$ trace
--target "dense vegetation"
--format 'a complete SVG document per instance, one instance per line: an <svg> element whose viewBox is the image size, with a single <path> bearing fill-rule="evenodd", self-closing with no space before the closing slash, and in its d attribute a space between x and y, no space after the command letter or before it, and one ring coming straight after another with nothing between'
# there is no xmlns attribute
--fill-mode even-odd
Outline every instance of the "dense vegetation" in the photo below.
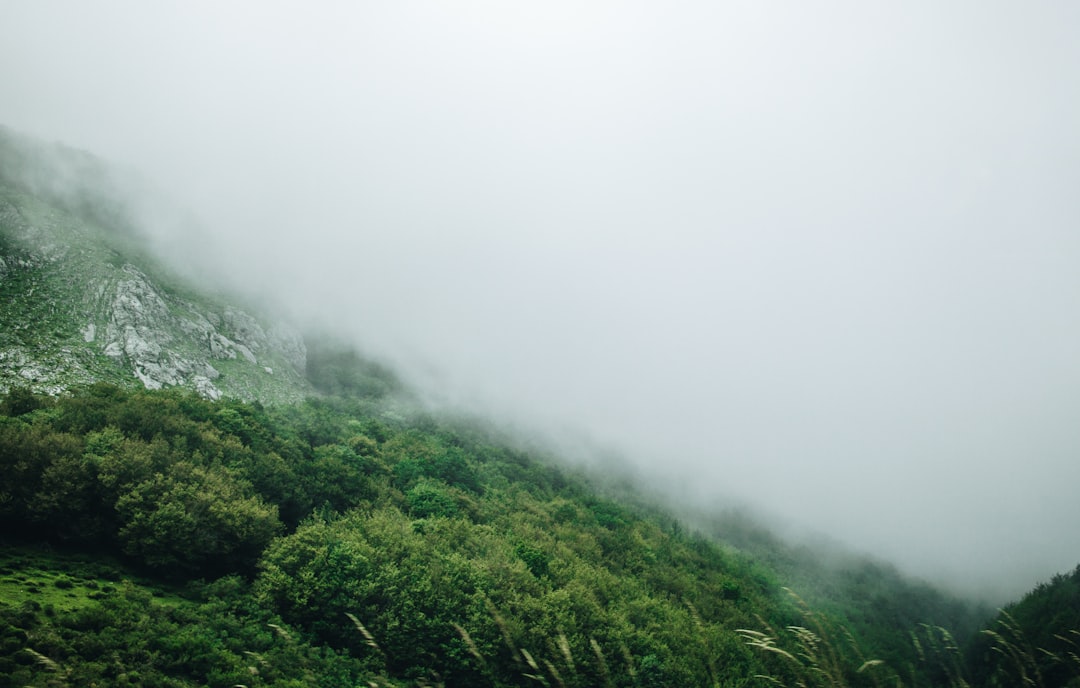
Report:
<svg viewBox="0 0 1080 688"><path fill-rule="evenodd" d="M0 523L18 536L0 556L0 686L45 685L251 686L466 685L634 686L767 685L761 675L812 685L871 685L896 673L909 685L943 685L972 671L958 665L959 649L922 663L910 641L919 616L934 624L973 618L934 592L865 563L842 577L802 574L826 613L814 613L780 587L796 579L791 551L773 562L692 533L664 513L604 498L582 477L469 426L395 408L384 396L396 383L377 368L378 384L355 377L349 385L373 393L272 408L235 401L210 402L185 392L134 390L96 383L55 399L15 388L0 403ZM801 628L830 650L830 673L786 661L807 638ZM314 360L347 367L347 358L326 352Z"/></svg>
<svg viewBox="0 0 1080 688"><path fill-rule="evenodd" d="M1080 569L1041 585L981 630L990 614L905 578L887 564L785 542L737 515L696 514L694 531L611 480L602 482L470 424L419 413L392 372L321 335L308 341L305 379L288 379L285 368L260 354L259 365L215 358L224 391L267 403L211 402L187 392L134 390L132 370L110 361L82 331L88 322L110 318L83 302L130 263L153 275L154 289L177 301L180 316L217 312L223 307L167 275L145 251L106 166L88 154L26 140L0 128L0 343L9 348L6 379L62 395L53 398L16 387L0 398L0 562L0 688L8 686L639 686L1080 686ZM183 338L183 317L152 322L167 337ZM33 243L64 247L65 262ZM313 392L321 397L274 407Z"/></svg>
<svg viewBox="0 0 1080 688"><path fill-rule="evenodd" d="M1054 686L1080 687L1080 565L1070 573L1056 575L1049 582L1041 583L1019 600L1002 609L992 625L981 633L969 649L969 662L976 685L1008 686L1013 685Z"/></svg>
<svg viewBox="0 0 1080 688"><path fill-rule="evenodd" d="M315 670L322 685L353 685L362 678L442 680L452 685L520 684L528 673L573 685L691 685L748 678L760 670L759 661L731 629L756 623L755 614L784 624L776 581L746 559L680 531L674 521L641 517L588 491L581 481L505 445L487 443L482 435L421 418L408 421L380 412L372 402L311 401L299 406L272 410L237 402L212 403L185 393L134 391L98 383L55 401L16 389L2 401L0 460L6 478L0 491L0 518L26 541L115 556L127 567L183 592L183 602L156 605L139 586L124 586L73 611L39 611L33 601L5 611L5 662L22 677L62 670L71 682L117 681L133 672L155 685L195 685L246 672L247 652L256 652L274 667L258 680L271 686ZM288 636L294 657L270 660L272 643ZM251 675L227 680L253 684ZM177 655L176 642L192 644ZM80 582L94 577L77 570Z"/></svg>
<svg viewBox="0 0 1080 688"><path fill-rule="evenodd" d="M946 595L927 583L908 579L892 564L851 553L828 541L794 544L785 541L753 521L736 514L719 514L703 521L707 530L769 568L788 588L797 591L804 614L811 607L817 620L826 617L836 620L859 639L859 655L883 660L901 674L907 682L916 683L911 674L923 673L936 684L947 685L942 664L939 660L924 661L912 638L913 631L920 634L930 628L940 628L961 639L973 638L993 612L988 607Z"/></svg>

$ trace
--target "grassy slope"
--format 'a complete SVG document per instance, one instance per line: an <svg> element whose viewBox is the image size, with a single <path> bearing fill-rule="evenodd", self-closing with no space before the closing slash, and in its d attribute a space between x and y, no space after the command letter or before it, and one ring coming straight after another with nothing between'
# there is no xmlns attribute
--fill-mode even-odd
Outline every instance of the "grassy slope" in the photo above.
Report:
<svg viewBox="0 0 1080 688"><path fill-rule="evenodd" d="M103 597L116 593L117 587L124 578L132 578L132 574L116 563L99 555L83 555L26 545L18 546L9 544L0 548L0 598L8 605L22 607L28 603L41 608L51 614L58 612L70 612L87 607ZM154 583L140 579L142 586Z"/></svg>
<svg viewBox="0 0 1080 688"><path fill-rule="evenodd" d="M239 579L223 579L215 584L179 587L149 578L110 557L64 552L33 545L0 544L0 687L45 686L143 686L182 688L206 685L278 686L288 688L311 685L350 687L359 684L362 669L357 663L311 646L276 616L239 606L237 591L245 586Z"/></svg>

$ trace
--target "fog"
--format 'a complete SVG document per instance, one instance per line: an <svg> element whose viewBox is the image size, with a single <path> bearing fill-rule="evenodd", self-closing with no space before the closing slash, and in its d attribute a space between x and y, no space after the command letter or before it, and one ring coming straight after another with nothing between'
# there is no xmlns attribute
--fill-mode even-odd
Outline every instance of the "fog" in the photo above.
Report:
<svg viewBox="0 0 1080 688"><path fill-rule="evenodd" d="M559 437L581 438L616 451L683 503L754 505L802 530L818 531L956 589L1001 600L1080 563L1080 43L1080 4L1069 2L625 2L148 3L7 1L0 6L0 124L92 151L140 174L203 223L202 235L159 213L146 225L174 255L245 291L278 301L297 318L326 322L421 385L435 400Z"/></svg>

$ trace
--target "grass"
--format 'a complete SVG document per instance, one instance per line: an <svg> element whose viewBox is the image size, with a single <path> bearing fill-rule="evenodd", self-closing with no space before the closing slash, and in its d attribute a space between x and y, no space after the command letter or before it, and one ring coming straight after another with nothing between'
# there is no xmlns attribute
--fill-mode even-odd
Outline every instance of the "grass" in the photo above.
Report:
<svg viewBox="0 0 1080 688"><path fill-rule="evenodd" d="M1073 629L1064 634L1054 634L1054 638L1061 643L1061 649L1055 651L1042 647L1033 646L1015 619L1006 611L1002 610L995 628L984 630L983 634L992 640L992 651L1002 658L1001 671L1019 686L1028 686L1032 688L1051 688L1059 683L1047 679L1045 674L1051 671L1065 675L1068 679L1068 686L1080 685L1080 631Z"/></svg>
<svg viewBox="0 0 1080 688"><path fill-rule="evenodd" d="M58 553L33 546L0 546L0 603L20 607L27 603L50 614L75 611L117 592L124 580L130 580L151 591L156 600L164 604L176 604L183 600L174 591L148 582L117 564L108 563L99 556L92 557Z"/></svg>
<svg viewBox="0 0 1080 688"><path fill-rule="evenodd" d="M937 681L931 684L919 679L913 666L910 673L910 683L905 683L897 671L881 660L865 658L851 634L811 609L794 592L786 590L794 599L806 626L788 626L781 634L762 622L764 630L736 629L748 645L775 659L775 671L757 678L771 685L786 686L789 679L802 688L847 688L854 685L890 686L919 688L930 685L951 688L972 688L966 676L960 647L946 628L924 624L910 634L923 669L922 676L938 676ZM981 632L991 640L991 651L1002 659L986 685L1049 688L1080 686L1080 629L1053 636L1063 644L1057 652L1032 645L1017 622L1003 609L995 627ZM1061 669L1065 679L1046 680L1044 675L1050 668ZM838 634L844 638L844 644L837 642Z"/></svg>
<svg viewBox="0 0 1080 688"><path fill-rule="evenodd" d="M790 685L805 688L847 688L857 686L878 686L918 688L931 685L952 688L971 688L966 678L960 648L946 628L924 624L913 630L911 637L924 671L916 672L913 666L906 680L896 670L880 660L866 657L850 633L788 591L803 620L778 632L762 620L762 630L738 629L745 642L771 659L769 673L757 677L762 685ZM174 591L143 580L117 562L102 557L54 552L48 548L0 543L0 604L28 608L48 616L76 611L120 591L128 579L152 593L157 604L182 604L185 600ZM1003 612L994 628L983 631L994 653L1001 657L995 677L989 684L1039 688L1080 685L1080 630L1055 636L1063 645L1055 652L1031 644L1014 618ZM547 657L515 644L498 610L489 602L489 610L518 666L519 676L528 684L561 687L580 684L587 674L599 685L612 685L608 662L614 658L625 659L633 681L635 661L624 646L621 657L607 654L595 639L589 639L594 657L574 658L564 634L546 648ZM455 631L492 685L502 685L465 627L454 624ZM370 648L385 659L384 651L359 618L349 613L344 621L352 624ZM61 669L48 666L51 660L28 646L25 652L62 681ZM1067 684L1046 678L1046 666L1068 669ZM414 680L416 686L444 686L442 679L435 674ZM382 677L370 685L389 686L406 684ZM278 626L274 630L287 642L293 642L289 633ZM710 667L713 683L717 683L715 667ZM925 676L936 675L933 684Z"/></svg>

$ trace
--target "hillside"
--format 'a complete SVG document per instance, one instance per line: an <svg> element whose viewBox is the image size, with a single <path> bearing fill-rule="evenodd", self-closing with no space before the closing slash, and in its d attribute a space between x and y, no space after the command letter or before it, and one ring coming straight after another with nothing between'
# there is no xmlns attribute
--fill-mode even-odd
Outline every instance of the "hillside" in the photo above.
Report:
<svg viewBox="0 0 1080 688"><path fill-rule="evenodd" d="M180 280L150 254L121 202L94 179L109 179L108 169L90 155L29 141L0 129L0 522L7 537L0 555L0 686L48 685L381 686L609 686L904 685L1007 685L1009 667L991 667L977 632L988 612L903 576L887 564L786 543L752 522L705 514L691 527L640 494L500 433L477 419L448 419L407 400L394 373L323 337L306 342L296 330ZM1034 628L1046 611L1026 599L1017 618ZM1073 674L1048 667L1046 685L1063 685Z"/></svg>
<svg viewBox="0 0 1080 688"><path fill-rule="evenodd" d="M58 146L45 147L0 128L0 322L0 390L19 384L54 395L74 384L105 380L119 382L136 379L148 388L185 387L211 399L227 395L248 399L298 400L313 390L305 379L306 347L299 332L283 323L269 322L231 304L220 304L182 283L144 248L121 205L88 179L108 178L106 169L89 155Z"/></svg>
<svg viewBox="0 0 1080 688"><path fill-rule="evenodd" d="M969 647L968 658L976 685L1009 685L1080 686L1080 565L1071 572L1056 575L1051 580L1038 584L1021 599L1006 606Z"/></svg>

